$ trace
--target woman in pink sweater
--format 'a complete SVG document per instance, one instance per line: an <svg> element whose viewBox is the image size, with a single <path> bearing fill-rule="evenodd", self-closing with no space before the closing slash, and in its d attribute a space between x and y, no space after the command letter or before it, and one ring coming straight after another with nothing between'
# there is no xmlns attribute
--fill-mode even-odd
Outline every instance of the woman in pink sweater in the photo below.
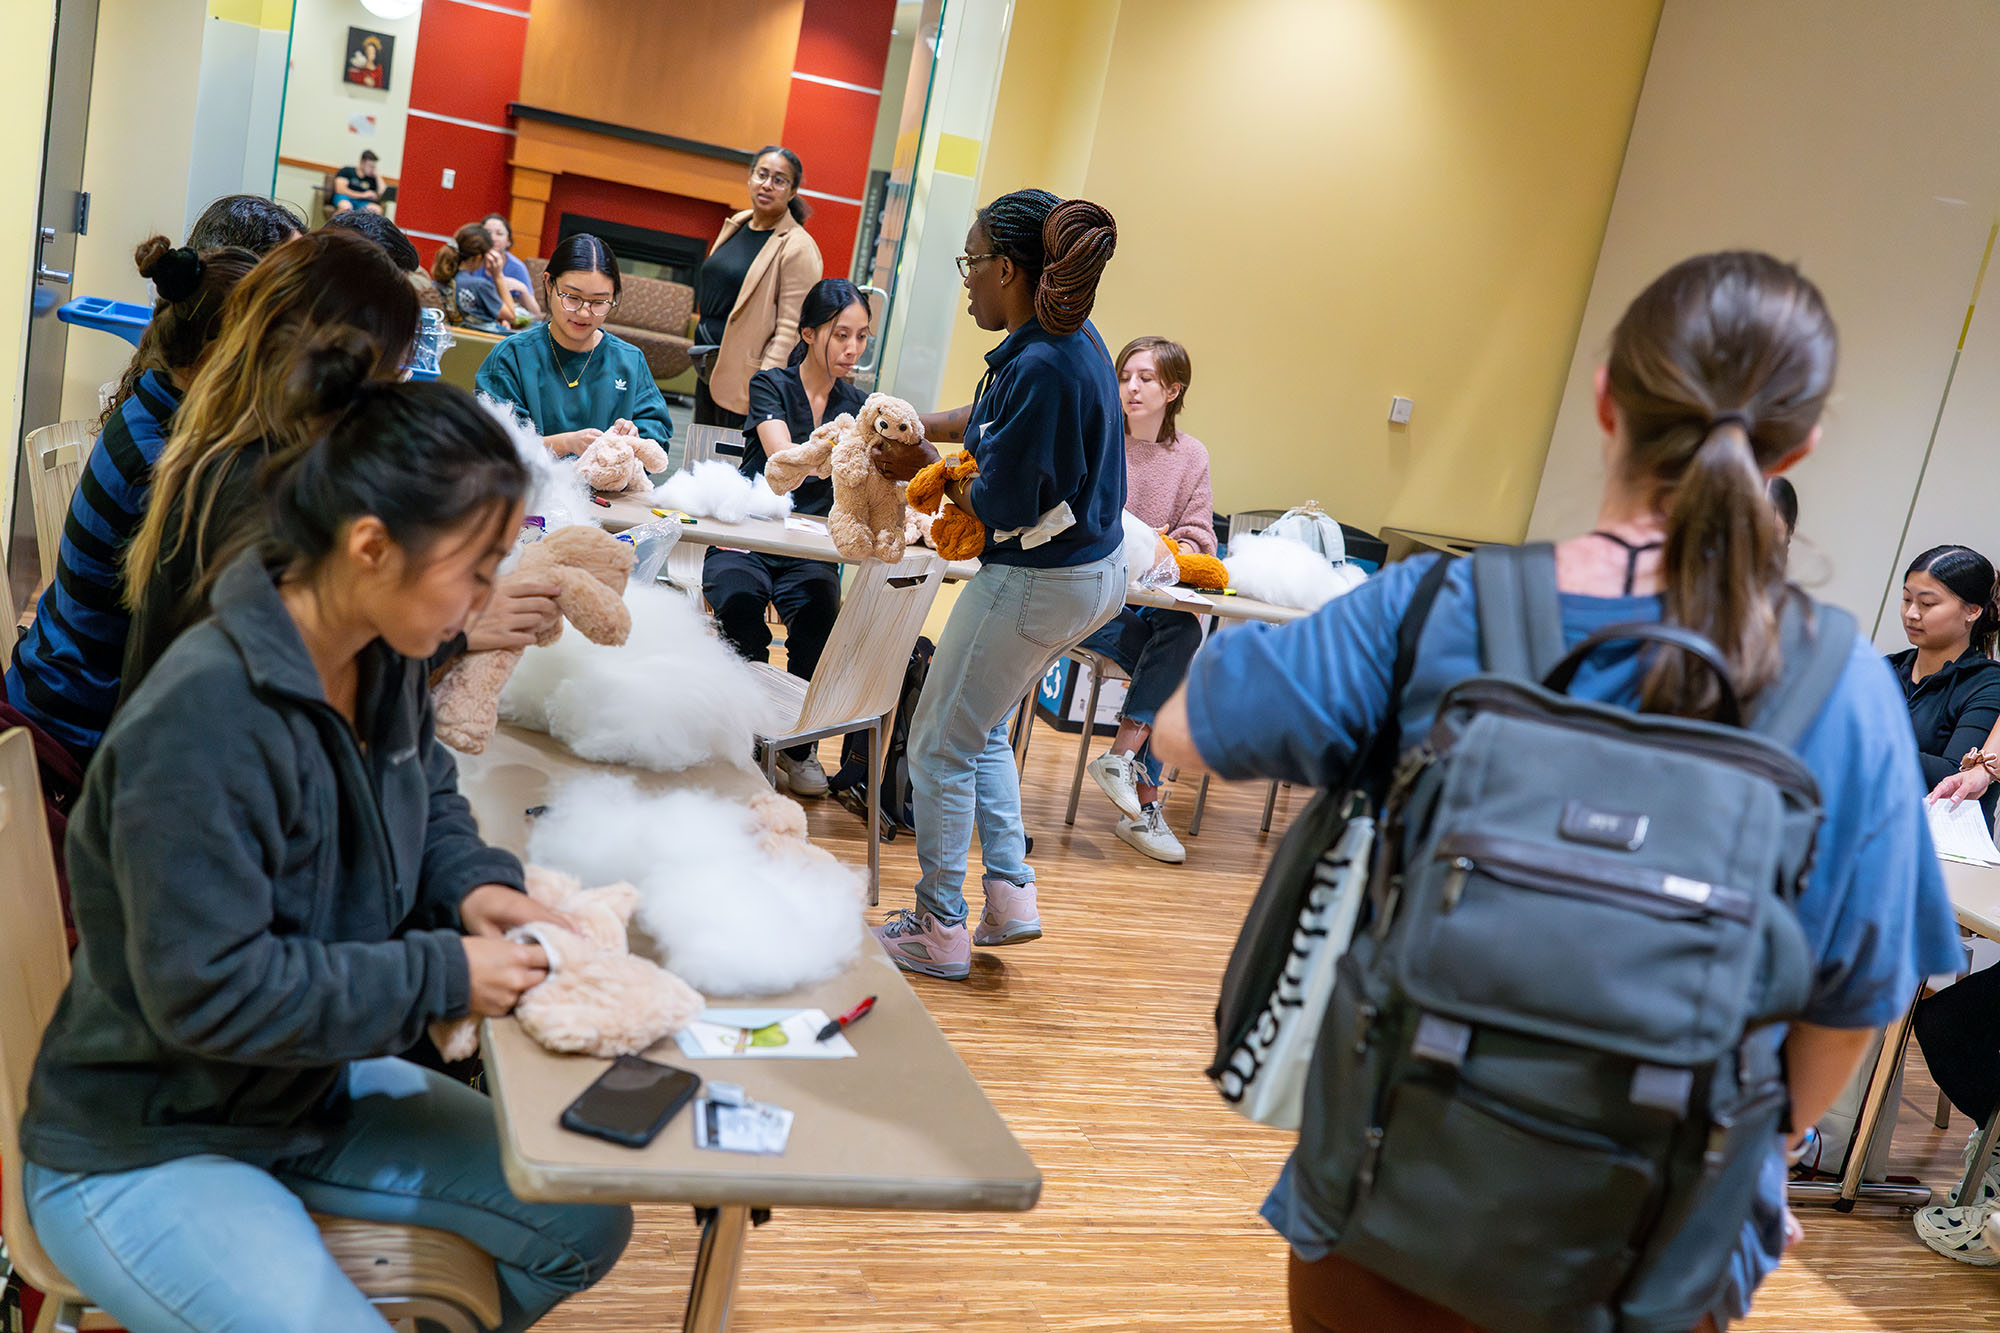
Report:
<svg viewBox="0 0 2000 1333"><path fill-rule="evenodd" d="M1184 862L1186 850L1164 821L1160 788L1161 765L1150 753L1149 736L1157 711L1180 683L1203 638L1199 620L1185 612L1128 606L1080 645L1111 657L1132 679L1110 751L1090 763L1089 772L1125 817L1114 826L1118 837L1149 857L1171 864ZM1168 339L1149 336L1134 339L1121 350L1116 363L1126 427L1126 509L1162 534L1163 540L1187 551L1213 555L1218 544L1214 533L1208 453L1199 441L1175 428L1192 372L1186 349Z"/></svg>

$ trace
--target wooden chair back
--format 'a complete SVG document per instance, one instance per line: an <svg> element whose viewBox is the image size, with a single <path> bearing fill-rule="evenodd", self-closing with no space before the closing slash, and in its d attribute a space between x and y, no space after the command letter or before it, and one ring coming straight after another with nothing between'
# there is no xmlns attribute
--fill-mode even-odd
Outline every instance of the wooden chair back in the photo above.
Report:
<svg viewBox="0 0 2000 1333"><path fill-rule="evenodd" d="M45 586L54 575L60 542L71 500L96 437L91 422L76 420L46 425L28 433L26 440L29 478L42 576L37 586Z"/></svg>
<svg viewBox="0 0 2000 1333"><path fill-rule="evenodd" d="M796 731L802 735L883 716L895 711L910 654L943 580L944 563L934 552L912 547L895 566L871 560L855 566L837 617L807 690Z"/></svg>
<svg viewBox="0 0 2000 1333"><path fill-rule="evenodd" d="M39 1245L27 1216L21 1178L18 1129L41 1036L69 979L70 968L53 859L32 741L25 729L15 728L0 735L0 919L7 924L0 931L0 1229L14 1266L30 1284L57 1299L77 1295Z"/></svg>

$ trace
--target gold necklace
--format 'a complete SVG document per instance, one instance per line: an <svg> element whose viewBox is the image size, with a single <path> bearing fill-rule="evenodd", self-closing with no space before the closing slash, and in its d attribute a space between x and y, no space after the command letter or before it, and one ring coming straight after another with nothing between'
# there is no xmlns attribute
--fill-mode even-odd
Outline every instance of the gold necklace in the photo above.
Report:
<svg viewBox="0 0 2000 1333"><path fill-rule="evenodd" d="M586 374L595 354L603 339L599 337L597 344L594 344L585 360L583 368L575 379L568 378L564 371L555 351L556 343L551 329L548 336L548 341L552 363L569 389L576 389Z"/></svg>

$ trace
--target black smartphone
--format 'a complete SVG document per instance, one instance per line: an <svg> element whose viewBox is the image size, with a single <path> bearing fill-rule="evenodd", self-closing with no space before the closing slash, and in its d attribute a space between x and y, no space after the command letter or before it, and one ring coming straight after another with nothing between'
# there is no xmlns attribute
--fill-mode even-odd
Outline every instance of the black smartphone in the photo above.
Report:
<svg viewBox="0 0 2000 1333"><path fill-rule="evenodd" d="M701 1087L701 1079L691 1072L634 1056L621 1056L563 1111L560 1123L567 1129L633 1148L646 1146Z"/></svg>

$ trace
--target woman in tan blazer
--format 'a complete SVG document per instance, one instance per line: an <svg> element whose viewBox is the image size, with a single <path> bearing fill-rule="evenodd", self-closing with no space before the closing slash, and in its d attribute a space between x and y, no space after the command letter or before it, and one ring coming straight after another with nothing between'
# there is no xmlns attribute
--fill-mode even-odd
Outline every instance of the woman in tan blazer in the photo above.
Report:
<svg viewBox="0 0 2000 1333"><path fill-rule="evenodd" d="M801 162L789 149L769 145L754 158L748 182L752 207L728 218L696 278L696 345L720 344L710 370L696 385L695 423L741 428L748 406L748 382L758 370L785 366L798 338L800 307L808 290L822 277L823 260L815 243L801 225L810 211L797 194L804 180Z"/></svg>

